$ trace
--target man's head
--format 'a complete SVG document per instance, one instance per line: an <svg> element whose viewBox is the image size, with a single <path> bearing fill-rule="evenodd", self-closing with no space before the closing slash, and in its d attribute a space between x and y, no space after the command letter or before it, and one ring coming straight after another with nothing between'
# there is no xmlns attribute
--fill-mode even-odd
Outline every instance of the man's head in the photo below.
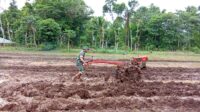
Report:
<svg viewBox="0 0 200 112"><path fill-rule="evenodd" d="M89 47L85 46L83 48L84 52L87 52L91 49Z"/></svg>

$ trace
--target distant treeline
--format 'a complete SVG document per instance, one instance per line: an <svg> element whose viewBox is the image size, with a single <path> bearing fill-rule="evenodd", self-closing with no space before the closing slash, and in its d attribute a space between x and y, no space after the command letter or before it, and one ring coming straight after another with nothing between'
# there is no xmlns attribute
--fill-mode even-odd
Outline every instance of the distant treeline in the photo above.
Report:
<svg viewBox="0 0 200 112"><path fill-rule="evenodd" d="M16 1L12 0L9 9L0 14L0 37L10 39L20 45L28 47L40 47L46 49L52 49L58 47L65 47L69 49L73 47L89 46L95 48L102 48L106 49L109 48L117 50L119 49L134 50L142 49L143 50L200 50L200 7L189 6L184 10L179 10L174 13L161 10L156 6L152 4L148 7L138 7L138 2L134 0L130 0L127 5L124 3L117 3L117 0L106 0L105 4L102 8L103 10L103 14L112 18L112 21L105 21L104 16L100 17L96 17L92 16L93 10L85 4L84 0L36 0L32 3L26 2L25 6L20 11L16 5Z"/></svg>

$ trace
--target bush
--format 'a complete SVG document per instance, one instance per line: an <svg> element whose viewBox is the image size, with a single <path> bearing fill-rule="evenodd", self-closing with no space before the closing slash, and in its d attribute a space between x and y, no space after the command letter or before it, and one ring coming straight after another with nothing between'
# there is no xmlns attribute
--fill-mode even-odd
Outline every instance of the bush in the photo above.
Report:
<svg viewBox="0 0 200 112"><path fill-rule="evenodd" d="M96 48L95 53L102 53L115 54L128 54L130 52L123 50L117 50L117 51L114 49L97 49Z"/></svg>
<svg viewBox="0 0 200 112"><path fill-rule="evenodd" d="M39 46L40 50L44 51L48 51L53 50L55 49L57 45L53 43L44 43L40 45Z"/></svg>
<svg viewBox="0 0 200 112"><path fill-rule="evenodd" d="M31 48L35 47L35 45L30 43L29 42L26 46L26 47Z"/></svg>
<svg viewBox="0 0 200 112"><path fill-rule="evenodd" d="M154 50L155 50L156 47L154 46L156 45L148 44L145 46L145 49L149 51Z"/></svg>
<svg viewBox="0 0 200 112"><path fill-rule="evenodd" d="M196 53L200 53L200 48L196 47L192 47L191 50L192 52Z"/></svg>
<svg viewBox="0 0 200 112"><path fill-rule="evenodd" d="M37 37L37 41L41 43L46 43L44 42L48 43L48 42L52 43L58 40L58 38L61 33L61 28L59 24L53 19L47 19L45 20L40 20L39 19L37 28L38 30L38 34L39 36Z"/></svg>

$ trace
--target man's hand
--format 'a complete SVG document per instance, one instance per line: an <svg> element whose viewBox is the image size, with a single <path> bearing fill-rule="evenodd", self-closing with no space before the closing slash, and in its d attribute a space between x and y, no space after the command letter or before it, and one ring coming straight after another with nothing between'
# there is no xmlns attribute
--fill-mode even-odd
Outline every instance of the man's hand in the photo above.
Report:
<svg viewBox="0 0 200 112"><path fill-rule="evenodd" d="M88 62L84 62L83 65L86 66L88 65Z"/></svg>
<svg viewBox="0 0 200 112"><path fill-rule="evenodd" d="M80 59L83 63L84 65L85 62L82 55L81 57L80 55Z"/></svg>

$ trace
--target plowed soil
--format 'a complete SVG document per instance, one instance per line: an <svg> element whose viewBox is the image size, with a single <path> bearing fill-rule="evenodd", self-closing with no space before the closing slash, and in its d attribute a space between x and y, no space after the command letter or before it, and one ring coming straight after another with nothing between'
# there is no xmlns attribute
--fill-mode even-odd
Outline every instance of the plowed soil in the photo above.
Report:
<svg viewBox="0 0 200 112"><path fill-rule="evenodd" d="M163 67L165 62L160 62L159 64L163 63L162 67L156 67L148 65L147 69L142 71L142 80L136 83L131 81L123 82L124 83L118 82L113 76L105 83L104 78L109 75L114 76L116 67L103 64L104 65L93 65L86 68L86 73L83 77L83 82L74 82L70 79L78 72L73 62L73 59L69 59L65 57L61 56L34 55L7 53L0 53L0 111L27 112L63 112L67 111L74 112L84 111L91 112L99 111L104 112L174 112L200 112L200 68L196 67L194 68L190 67L182 68L178 66L174 67ZM183 65L187 66L187 63L179 62Z"/></svg>

